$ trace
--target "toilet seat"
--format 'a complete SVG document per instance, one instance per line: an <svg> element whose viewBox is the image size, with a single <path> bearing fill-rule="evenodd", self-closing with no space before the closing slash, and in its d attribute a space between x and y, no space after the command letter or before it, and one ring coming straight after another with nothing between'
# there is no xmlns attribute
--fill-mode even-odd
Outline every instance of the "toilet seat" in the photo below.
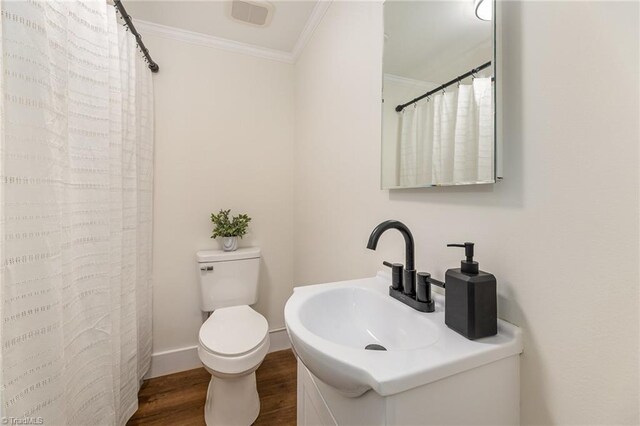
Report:
<svg viewBox="0 0 640 426"><path fill-rule="evenodd" d="M268 324L265 318L247 305L236 306L218 309L214 311L201 327L199 333L199 344L198 351L200 359L207 368L216 372L226 375L243 374L256 369L260 365L268 351L269 345Z"/></svg>
<svg viewBox="0 0 640 426"><path fill-rule="evenodd" d="M239 356L255 349L264 339L268 332L268 324L265 318L247 305L239 305L215 310L200 328L199 335L200 344L209 352L223 356Z"/></svg>

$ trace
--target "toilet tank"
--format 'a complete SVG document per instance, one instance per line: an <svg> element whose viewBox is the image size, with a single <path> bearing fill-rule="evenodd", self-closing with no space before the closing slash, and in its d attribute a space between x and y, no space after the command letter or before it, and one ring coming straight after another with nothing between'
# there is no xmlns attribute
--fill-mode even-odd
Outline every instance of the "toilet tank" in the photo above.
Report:
<svg viewBox="0 0 640 426"><path fill-rule="evenodd" d="M201 293L201 311L211 312L218 308L242 305L251 305L257 302L257 292L260 257L260 249L256 247L242 248L235 251L229 252L218 250L200 251L196 254Z"/></svg>

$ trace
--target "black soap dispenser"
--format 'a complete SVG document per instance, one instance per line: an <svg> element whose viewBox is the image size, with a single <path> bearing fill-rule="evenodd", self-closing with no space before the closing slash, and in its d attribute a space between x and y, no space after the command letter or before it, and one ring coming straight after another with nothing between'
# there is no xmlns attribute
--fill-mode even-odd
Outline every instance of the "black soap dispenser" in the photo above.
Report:
<svg viewBox="0 0 640 426"><path fill-rule="evenodd" d="M461 267L447 270L445 277L445 287L446 291L445 304L445 322L447 326L467 338L472 340L497 334L497 298L496 279L494 275L479 270L478 262L473 261L474 251L474 243L468 242L462 244L448 244L447 247L461 247L465 248L466 259L461 261Z"/></svg>

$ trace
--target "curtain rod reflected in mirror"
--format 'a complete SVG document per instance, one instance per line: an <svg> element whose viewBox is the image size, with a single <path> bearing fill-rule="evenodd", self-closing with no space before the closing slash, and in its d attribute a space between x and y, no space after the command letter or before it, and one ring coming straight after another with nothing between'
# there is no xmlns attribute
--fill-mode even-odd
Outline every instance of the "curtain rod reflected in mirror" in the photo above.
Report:
<svg viewBox="0 0 640 426"><path fill-rule="evenodd" d="M471 76L475 77L475 75L482 70L492 65L491 61L486 63L469 71L446 83L404 104L398 105L395 110L400 113L404 108L421 100L441 91L442 90Z"/></svg>

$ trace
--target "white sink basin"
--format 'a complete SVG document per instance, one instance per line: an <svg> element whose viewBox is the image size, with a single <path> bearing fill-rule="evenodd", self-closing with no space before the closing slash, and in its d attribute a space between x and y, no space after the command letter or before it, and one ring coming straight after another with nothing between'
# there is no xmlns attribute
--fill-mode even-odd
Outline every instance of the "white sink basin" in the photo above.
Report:
<svg viewBox="0 0 640 426"><path fill-rule="evenodd" d="M389 303L388 297L375 290L356 286L332 286L301 301L299 312L299 319L302 326L315 335L330 342L350 348L362 350L369 344L380 344L389 351L411 350L425 347L437 341L439 331L426 317L418 317L398 303Z"/></svg>
<svg viewBox="0 0 640 426"><path fill-rule="evenodd" d="M314 375L346 396L358 396L371 389L383 396L398 393L522 352L521 333L519 328L499 319L497 336L471 341L451 330L444 323L444 297L435 294L436 311L432 313L421 313L388 296L389 276L381 272L376 277L295 288L285 307L285 319L287 330L297 356ZM369 344L382 345L386 351L364 349Z"/></svg>

